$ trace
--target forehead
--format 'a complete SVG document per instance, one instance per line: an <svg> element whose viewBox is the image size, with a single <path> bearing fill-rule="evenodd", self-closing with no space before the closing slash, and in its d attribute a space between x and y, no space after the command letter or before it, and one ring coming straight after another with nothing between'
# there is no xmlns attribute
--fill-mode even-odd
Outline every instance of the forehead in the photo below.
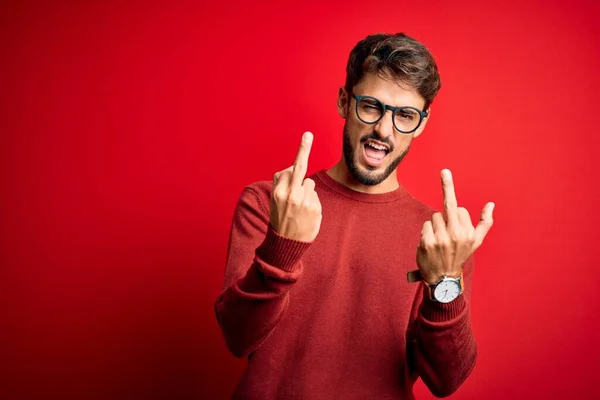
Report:
<svg viewBox="0 0 600 400"><path fill-rule="evenodd" d="M353 91L358 95L366 95L375 97L387 105L396 106L412 106L421 109L425 106L425 100L418 93L415 89L409 86L391 78L385 75L374 73L369 73L364 75L363 79L355 86Z"/></svg>

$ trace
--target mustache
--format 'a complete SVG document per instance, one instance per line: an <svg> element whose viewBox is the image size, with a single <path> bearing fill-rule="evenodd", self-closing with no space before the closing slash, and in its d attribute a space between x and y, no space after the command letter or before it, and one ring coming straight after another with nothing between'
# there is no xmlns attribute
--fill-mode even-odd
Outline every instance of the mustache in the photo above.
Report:
<svg viewBox="0 0 600 400"><path fill-rule="evenodd" d="M369 134L364 136L360 139L360 143L363 144L367 141L370 140L374 140L388 145L390 149L390 153L394 151L394 146L393 144L388 137L384 138L382 138L374 132L372 132Z"/></svg>

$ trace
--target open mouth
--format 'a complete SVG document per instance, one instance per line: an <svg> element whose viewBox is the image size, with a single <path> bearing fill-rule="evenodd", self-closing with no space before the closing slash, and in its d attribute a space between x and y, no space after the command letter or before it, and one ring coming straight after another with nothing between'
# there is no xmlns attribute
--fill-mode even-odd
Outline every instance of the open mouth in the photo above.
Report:
<svg viewBox="0 0 600 400"><path fill-rule="evenodd" d="M371 140L367 140L363 145L363 157L366 164L375 167L381 165L390 151L390 147L385 144Z"/></svg>

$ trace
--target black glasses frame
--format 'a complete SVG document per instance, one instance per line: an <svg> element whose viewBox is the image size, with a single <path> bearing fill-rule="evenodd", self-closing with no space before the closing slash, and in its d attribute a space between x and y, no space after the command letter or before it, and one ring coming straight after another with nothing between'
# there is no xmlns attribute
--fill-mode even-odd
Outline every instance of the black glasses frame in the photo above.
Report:
<svg viewBox="0 0 600 400"><path fill-rule="evenodd" d="M385 104L378 99L374 97L370 96L362 96L352 93L352 97L356 100L355 110L356 114L360 121L366 124L375 124L379 122L384 116L388 110L392 111L392 119L394 128L398 131L404 134L409 134L417 130L420 126L424 118L428 117L428 113L417 108L410 106L395 107ZM380 104L383 111L380 116L376 121L368 122L361 118L358 109L358 105L360 101L365 99L371 99ZM396 115L403 110L407 110L405 109L410 109L415 111L419 114L420 118L417 126L413 129L409 131L403 131L399 129L396 125Z"/></svg>

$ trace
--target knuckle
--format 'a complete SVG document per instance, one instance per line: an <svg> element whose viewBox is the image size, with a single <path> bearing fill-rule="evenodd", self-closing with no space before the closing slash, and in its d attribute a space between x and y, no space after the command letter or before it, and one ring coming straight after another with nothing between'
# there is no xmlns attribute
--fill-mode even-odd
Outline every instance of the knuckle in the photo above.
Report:
<svg viewBox="0 0 600 400"><path fill-rule="evenodd" d="M469 232L466 239L469 244L471 244L475 243L476 239L476 236L474 230L470 232Z"/></svg>
<svg viewBox="0 0 600 400"><path fill-rule="evenodd" d="M315 183L313 182L304 182L303 186L302 184L304 190L305 190L306 195L310 196L314 191L315 187Z"/></svg>
<svg viewBox="0 0 600 400"><path fill-rule="evenodd" d="M443 203L445 208L454 207L456 207L456 203L452 200L446 199L444 199Z"/></svg>
<svg viewBox="0 0 600 400"><path fill-rule="evenodd" d="M284 191L279 187L273 191L273 197L276 201L280 202L285 200L286 195Z"/></svg>
<svg viewBox="0 0 600 400"><path fill-rule="evenodd" d="M451 230L449 233L449 242L460 242L463 238L462 232L461 232L458 230Z"/></svg>
<svg viewBox="0 0 600 400"><path fill-rule="evenodd" d="M315 211L317 211L320 215L322 212L322 206L320 201L318 197L316 195L315 198L313 202L314 207Z"/></svg>
<svg viewBox="0 0 600 400"><path fill-rule="evenodd" d="M427 250L430 250L434 248L436 243L435 239L430 237L429 235L423 235L421 238L421 247Z"/></svg>
<svg viewBox="0 0 600 400"><path fill-rule="evenodd" d="M438 235L436 239L436 247L441 248L449 248L451 245L451 240L448 235Z"/></svg>
<svg viewBox="0 0 600 400"><path fill-rule="evenodd" d="M301 206L303 202L303 199L296 195L292 192L287 197L287 203L292 206Z"/></svg>

